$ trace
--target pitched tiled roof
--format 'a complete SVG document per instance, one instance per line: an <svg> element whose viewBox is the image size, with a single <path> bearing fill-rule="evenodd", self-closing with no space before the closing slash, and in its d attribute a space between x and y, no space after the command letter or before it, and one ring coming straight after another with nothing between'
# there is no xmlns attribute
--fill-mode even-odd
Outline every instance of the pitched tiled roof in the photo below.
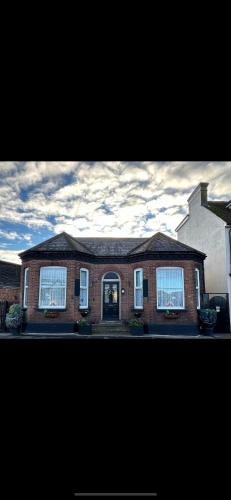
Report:
<svg viewBox="0 0 231 500"><path fill-rule="evenodd" d="M0 288L16 288L20 287L20 281L21 265L16 264L5 261L0 260Z"/></svg>
<svg viewBox="0 0 231 500"><path fill-rule="evenodd" d="M111 238L97 237L95 238L74 238L83 244L90 249L91 253L98 256L125 256L133 249L138 245L150 240L145 238Z"/></svg>
<svg viewBox="0 0 231 500"><path fill-rule="evenodd" d="M227 207L231 202L229 201L210 201L208 200L206 208L207 208L211 211L216 215L226 222L227 224L231 224L231 208L227 208Z"/></svg>
<svg viewBox="0 0 231 500"><path fill-rule="evenodd" d="M131 251L130 254L135 254L147 252L151 253L152 252L190 252L199 251L174 239L160 232L158 232L148 240ZM200 253L202 254L202 252L198 252Z"/></svg>
<svg viewBox="0 0 231 500"><path fill-rule="evenodd" d="M91 253L89 249L88 249L77 241L76 239L64 232L57 235L19 254L21 257L29 251L34 251L38 252L47 251L73 251L73 250L84 253Z"/></svg>
<svg viewBox="0 0 231 500"><path fill-rule="evenodd" d="M22 256L29 252L58 251L75 251L101 257L101 256L106 257L115 256L115 257L140 254L147 252L149 253L156 252L192 252L202 253L195 249L163 234L159 232L150 238L114 238L94 237L96 238L72 237L66 233L62 233L20 254Z"/></svg>

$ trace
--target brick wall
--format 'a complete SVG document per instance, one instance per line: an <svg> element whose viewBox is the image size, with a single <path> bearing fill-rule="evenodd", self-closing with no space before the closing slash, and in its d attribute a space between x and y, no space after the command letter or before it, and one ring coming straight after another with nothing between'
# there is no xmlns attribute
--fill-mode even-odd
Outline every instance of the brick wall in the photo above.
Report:
<svg viewBox="0 0 231 500"><path fill-rule="evenodd" d="M75 279L79 279L80 269L82 267L89 269L89 301L90 311L88 318L90 322L97 322L101 320L101 311L102 277L106 272L113 271L119 274L121 281L121 287L125 289L124 295L120 294L121 306L120 316L123 321L134 317L132 310L134 303L133 275L134 269L142 267L144 271L144 279L148 279L148 297L144 299L144 310L142 314L142 318L145 322L152 323L161 323L170 321L163 317L163 311L157 311L156 302L156 268L160 266L167 266L180 267L184 268L185 300L185 311L180 311L180 323L184 324L197 322L196 298L195 289L195 280L194 271L196 267L200 268L201 274L201 291L203 291L203 264L188 260L182 261L156 260L125 264L89 264L85 262L73 260L44 260L40 261L36 260L32 260L23 264L22 269L22 276L24 267L29 267L29 304L26 315L28 321L35 322L48 322L55 321L44 317L44 313L38 309L39 291L39 279L40 267L45 266L62 266L67 267L67 294L66 311L59 311L58 321L63 322L72 322L81 318L79 310L79 297L75 297Z"/></svg>
<svg viewBox="0 0 231 500"><path fill-rule="evenodd" d="M6 288L0 288L0 300L6 300L11 303L20 303L20 288L8 288L4 287Z"/></svg>

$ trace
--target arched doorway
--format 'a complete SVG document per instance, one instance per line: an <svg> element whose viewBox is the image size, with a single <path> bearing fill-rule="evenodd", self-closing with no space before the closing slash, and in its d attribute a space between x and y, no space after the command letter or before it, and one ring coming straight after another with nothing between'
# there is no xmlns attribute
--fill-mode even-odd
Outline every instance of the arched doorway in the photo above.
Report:
<svg viewBox="0 0 231 500"><path fill-rule="evenodd" d="M102 279L102 292L101 296L102 298L101 302L102 306L101 311L101 316L102 320L107 321L116 321L120 319L120 291L121 285L120 278L118 273L112 272L106 272Z"/></svg>

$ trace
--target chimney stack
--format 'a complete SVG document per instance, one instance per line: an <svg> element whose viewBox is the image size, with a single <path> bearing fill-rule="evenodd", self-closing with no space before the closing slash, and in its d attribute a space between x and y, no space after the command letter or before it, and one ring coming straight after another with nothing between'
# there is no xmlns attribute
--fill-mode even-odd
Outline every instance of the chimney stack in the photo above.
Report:
<svg viewBox="0 0 231 500"><path fill-rule="evenodd" d="M209 184L207 183L200 183L194 190L193 192L188 199L189 211L190 213L190 207L193 205L198 205L207 206L207 188Z"/></svg>

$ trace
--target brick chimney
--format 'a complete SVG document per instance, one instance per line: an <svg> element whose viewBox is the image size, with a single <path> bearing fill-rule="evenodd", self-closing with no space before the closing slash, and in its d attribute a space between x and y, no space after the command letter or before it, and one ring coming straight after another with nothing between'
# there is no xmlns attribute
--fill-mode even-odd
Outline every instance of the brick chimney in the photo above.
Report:
<svg viewBox="0 0 231 500"><path fill-rule="evenodd" d="M198 205L206 206L207 204L207 188L209 184L207 183L200 183L194 190L188 199L189 211L190 213L190 210L193 206Z"/></svg>

